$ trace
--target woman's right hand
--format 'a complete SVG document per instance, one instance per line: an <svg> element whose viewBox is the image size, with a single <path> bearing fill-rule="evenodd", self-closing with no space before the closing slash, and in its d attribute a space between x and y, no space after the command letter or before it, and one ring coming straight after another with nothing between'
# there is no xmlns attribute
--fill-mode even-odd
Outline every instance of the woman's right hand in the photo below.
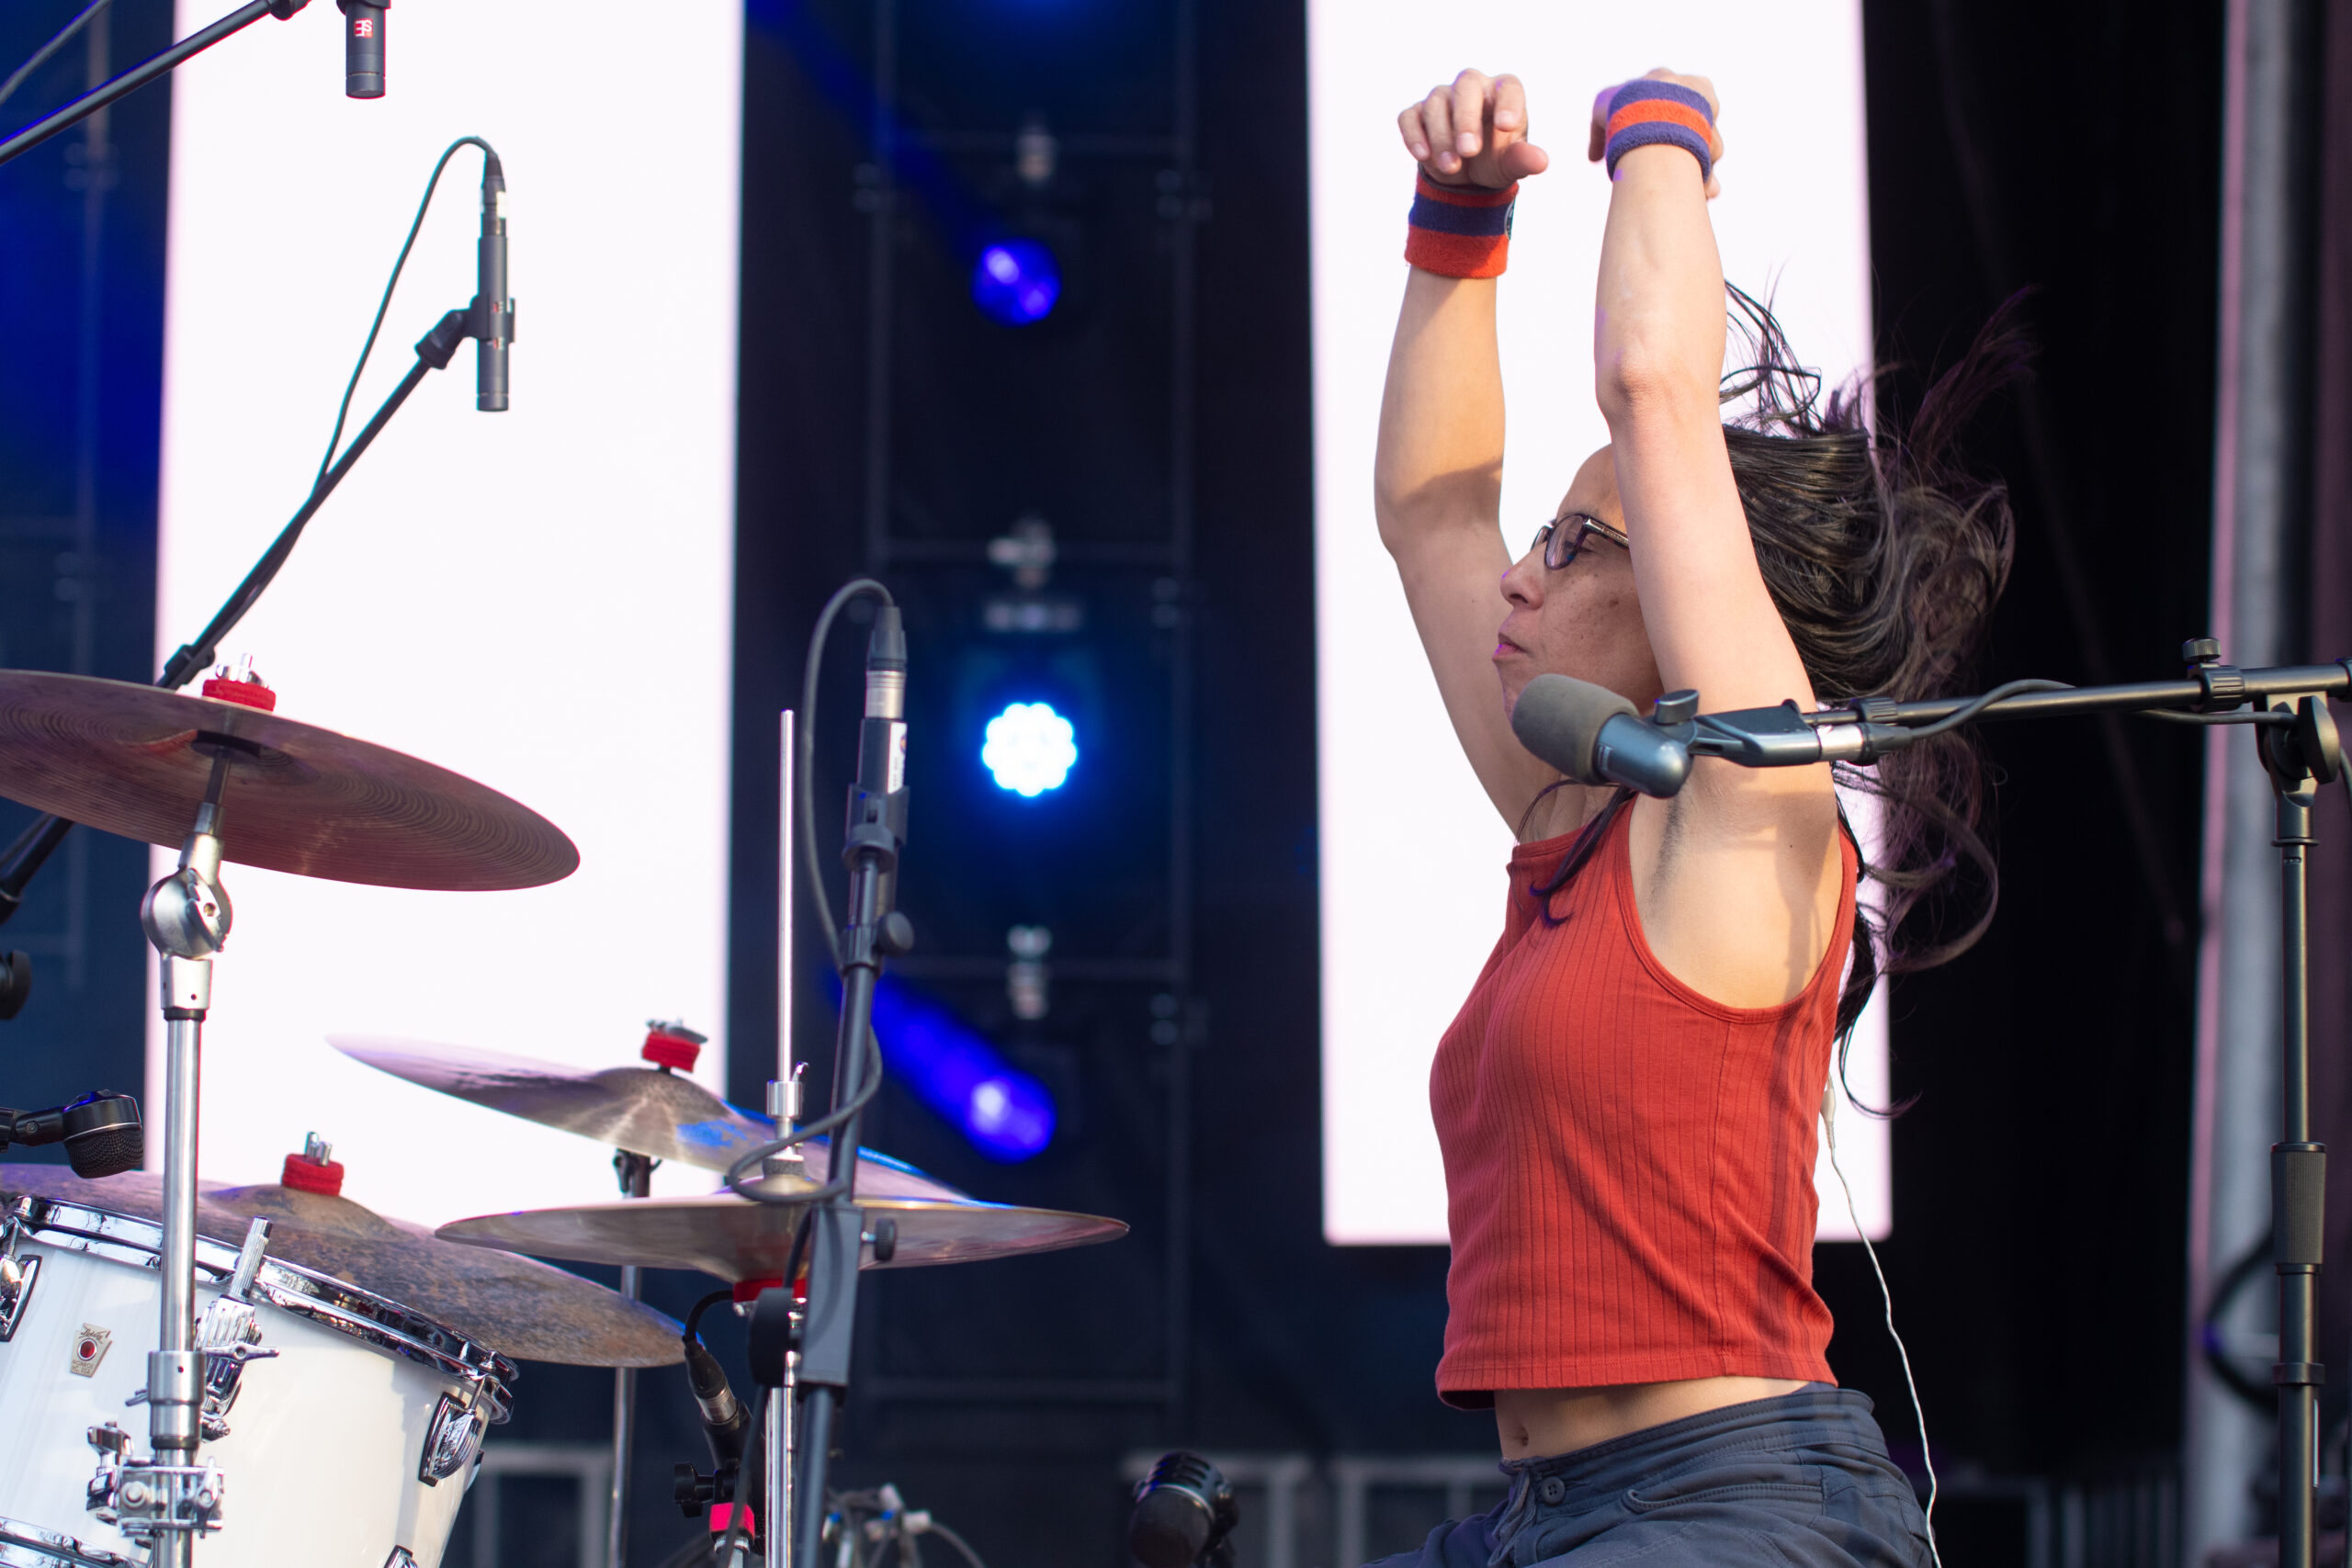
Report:
<svg viewBox="0 0 2352 1568"><path fill-rule="evenodd" d="M1519 79L1508 73L1492 77L1475 70L1464 70L1450 84L1434 86L1424 99L1399 112L1398 126L1406 149L1432 180L1448 185L1473 185L1498 189L1545 171L1549 155L1529 140L1525 88Z"/></svg>

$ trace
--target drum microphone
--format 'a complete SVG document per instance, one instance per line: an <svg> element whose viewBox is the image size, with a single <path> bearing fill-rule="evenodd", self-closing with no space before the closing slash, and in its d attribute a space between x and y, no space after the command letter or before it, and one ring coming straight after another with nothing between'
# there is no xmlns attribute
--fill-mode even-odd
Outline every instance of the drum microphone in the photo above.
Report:
<svg viewBox="0 0 2352 1568"><path fill-rule="evenodd" d="M384 20L390 0L337 0L339 9L345 14L345 95L354 99L376 99L385 95L384 73L385 65Z"/></svg>
<svg viewBox="0 0 2352 1568"><path fill-rule="evenodd" d="M97 1091L57 1108L29 1112L0 1110L0 1150L14 1143L30 1147L62 1143L74 1173L87 1179L109 1177L141 1168L144 1161L143 1134L138 1102L130 1095Z"/></svg>
<svg viewBox="0 0 2352 1568"><path fill-rule="evenodd" d="M499 157L485 147L481 190L481 212L478 253L477 293L469 310L468 332L477 339L477 411L505 412L509 407L509 349L514 335L514 305L507 294L506 187Z"/></svg>
<svg viewBox="0 0 2352 1568"><path fill-rule="evenodd" d="M695 1334L684 1338L685 1369L717 1470L723 1471L741 1465L751 1424L749 1412L732 1393L721 1364Z"/></svg>
<svg viewBox="0 0 2352 1568"><path fill-rule="evenodd" d="M1557 673L1544 673L1534 677L1521 692L1510 717L1513 732L1528 750L1578 783L1588 784L1617 784L1657 797L1675 795L1688 777L1691 763L1689 739L1641 718L1634 703L1606 687ZM1670 704L1678 693L1661 701Z"/></svg>
<svg viewBox="0 0 2352 1568"><path fill-rule="evenodd" d="M1163 1455L1136 1489L1136 1506L1130 1520L1128 1545L1132 1555L1148 1568L1186 1568L1205 1563L1210 1568L1231 1568L1235 1556L1230 1537L1239 1519L1232 1485L1214 1465L1199 1455L1181 1450Z"/></svg>

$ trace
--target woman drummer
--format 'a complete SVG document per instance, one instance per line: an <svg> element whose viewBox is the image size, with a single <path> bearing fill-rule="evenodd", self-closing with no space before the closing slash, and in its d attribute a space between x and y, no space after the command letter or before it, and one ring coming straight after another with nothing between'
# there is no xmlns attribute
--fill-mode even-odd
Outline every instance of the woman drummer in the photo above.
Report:
<svg viewBox="0 0 2352 1568"><path fill-rule="evenodd" d="M1952 468L1945 448L1973 406L2020 365L2016 336L1996 322L1921 404L1906 439L1866 428L1855 398L1821 399L1762 307L1734 291L1755 363L1725 378L1725 287L1707 211L1723 148L1710 82L1660 71L1600 96L1589 144L1613 181L1598 276L1593 361L1611 444L1584 461L1554 516L1514 561L1498 516L1504 427L1495 312L1517 183L1544 171L1520 82L1468 71L1399 115L1404 145L1419 167L1408 254L1411 269L1388 370L1376 461L1376 513L1456 735L1491 802L1516 831L1505 931L1437 1052L1430 1091L1447 1175L1453 1257L1440 1396L1495 1415L1510 1494L1492 1515L1442 1527L1397 1564L1911 1564L1930 1559L1928 1526L1861 1394L1837 1388L1825 1355L1832 1321L1811 1282L1816 1127L1834 1056L1879 971L1940 962L1982 930L1923 953L1891 940L1907 909L1962 859L1977 863L1989 919L1990 859L1977 832L1983 767L1962 738L1921 744L1854 782L1881 797L1878 945L1855 904L1860 865L1826 767L1755 771L1705 760L1668 801L1571 784L1519 746L1509 721L1519 693L1547 671L1601 683L1640 705L1689 687L1711 712L1873 694L1931 695L1962 676L2007 570L2011 523L2004 491Z"/></svg>

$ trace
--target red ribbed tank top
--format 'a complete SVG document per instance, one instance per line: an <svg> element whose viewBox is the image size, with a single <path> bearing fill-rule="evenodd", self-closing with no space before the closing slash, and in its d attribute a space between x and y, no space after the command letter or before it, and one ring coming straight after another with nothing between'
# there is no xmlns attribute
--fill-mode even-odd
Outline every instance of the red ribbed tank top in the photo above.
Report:
<svg viewBox="0 0 2352 1568"><path fill-rule="evenodd" d="M1449 1317L1437 1387L1449 1404L1490 1406L1494 1389L1577 1388L1728 1375L1834 1382L1825 1358L1832 1320L1811 1283L1817 1112L1833 1050L1837 998L1854 919L1855 850L1840 831L1843 891L1835 930L1806 990L1780 1007L1735 1009L1680 984L1655 956L1643 934L1630 871L1631 807L1619 811L1578 874L1552 899L1552 925L1529 888L1550 882L1574 847L1575 834L1519 846L1511 859L1506 930L1435 1055L1430 1094L1449 1189Z"/></svg>

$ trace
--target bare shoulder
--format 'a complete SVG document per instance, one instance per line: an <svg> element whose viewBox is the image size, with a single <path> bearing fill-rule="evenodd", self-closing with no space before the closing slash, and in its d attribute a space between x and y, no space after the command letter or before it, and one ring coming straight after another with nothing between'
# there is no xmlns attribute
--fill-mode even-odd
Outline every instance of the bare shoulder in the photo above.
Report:
<svg viewBox="0 0 2352 1568"><path fill-rule="evenodd" d="M1826 768L1779 774L1770 789L1753 788L1754 779L1720 778L1730 764L1706 761L1683 795L1670 801L1637 801L1629 845L1636 901L1645 941L1659 962L1683 985L1724 1006L1753 1008L1778 1006L1806 990L1827 954L1845 893L1837 799Z"/></svg>

